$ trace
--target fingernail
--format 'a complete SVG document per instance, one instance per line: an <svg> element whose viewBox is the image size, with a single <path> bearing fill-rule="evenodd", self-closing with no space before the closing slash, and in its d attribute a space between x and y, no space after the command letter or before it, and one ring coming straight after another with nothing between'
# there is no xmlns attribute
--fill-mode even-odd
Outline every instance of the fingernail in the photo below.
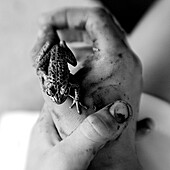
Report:
<svg viewBox="0 0 170 170"><path fill-rule="evenodd" d="M109 110L110 112L115 119L118 123L123 123L131 116L132 112L131 106L126 102L121 100L117 101L109 108Z"/></svg>

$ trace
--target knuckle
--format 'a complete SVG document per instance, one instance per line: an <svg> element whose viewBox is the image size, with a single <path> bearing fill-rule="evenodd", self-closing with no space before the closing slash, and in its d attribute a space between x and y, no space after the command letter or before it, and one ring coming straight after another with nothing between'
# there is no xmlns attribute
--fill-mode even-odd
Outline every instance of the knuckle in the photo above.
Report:
<svg viewBox="0 0 170 170"><path fill-rule="evenodd" d="M92 13L97 16L102 17L104 16L105 17L108 15L105 9L101 7L96 7L92 9Z"/></svg>
<svg viewBox="0 0 170 170"><path fill-rule="evenodd" d="M38 24L43 25L45 21L46 15L44 13L40 15L38 19Z"/></svg>
<svg viewBox="0 0 170 170"><path fill-rule="evenodd" d="M94 8L92 8L88 15L88 25L90 29L95 30L99 30L97 29L107 27L107 30L110 26L110 23L114 22L113 21L111 16L104 8L96 7Z"/></svg>
<svg viewBox="0 0 170 170"><path fill-rule="evenodd" d="M134 57L133 58L136 65L139 71L142 73L142 65L141 61L138 56L134 54Z"/></svg>
<svg viewBox="0 0 170 170"><path fill-rule="evenodd" d="M44 25L48 24L46 23L53 20L53 16L46 13L44 13L40 15L38 19L38 23L43 26Z"/></svg>
<svg viewBox="0 0 170 170"><path fill-rule="evenodd" d="M111 136L113 128L112 130L112 128L110 120L103 120L103 119L100 115L94 114L90 115L92 116L87 117L87 119L89 123L91 126L92 132L93 130L95 134L101 138L109 138Z"/></svg>
<svg viewBox="0 0 170 170"><path fill-rule="evenodd" d="M132 62L134 66L135 72L139 74L142 74L142 64L138 56L132 51L130 51L131 59L132 57Z"/></svg>

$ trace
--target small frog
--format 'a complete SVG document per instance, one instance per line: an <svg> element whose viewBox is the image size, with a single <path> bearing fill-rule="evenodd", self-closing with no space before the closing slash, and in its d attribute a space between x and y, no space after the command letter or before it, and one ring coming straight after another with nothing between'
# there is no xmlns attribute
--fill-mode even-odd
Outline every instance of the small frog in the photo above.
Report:
<svg viewBox="0 0 170 170"><path fill-rule="evenodd" d="M43 90L52 100L53 101L58 104L62 104L67 98L69 96L74 99L70 107L71 109L75 104L76 106L77 111L80 115L80 106L84 107L86 110L86 106L83 106L79 101L79 93L80 89L79 84L75 83L74 78L74 77L70 72L69 68L68 67L68 63L76 67L77 63L77 62L75 57L71 50L68 47L65 42L66 41L61 41L57 44L49 41L47 41L43 46L38 54L37 61L36 60L37 66L36 64L37 74L41 81L42 86ZM70 95L70 89L73 88L74 90L75 96Z"/></svg>

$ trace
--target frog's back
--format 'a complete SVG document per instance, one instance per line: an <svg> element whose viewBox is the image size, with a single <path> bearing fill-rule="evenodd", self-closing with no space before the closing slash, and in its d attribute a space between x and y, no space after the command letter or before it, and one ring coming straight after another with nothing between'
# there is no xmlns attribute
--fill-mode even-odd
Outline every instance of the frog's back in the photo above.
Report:
<svg viewBox="0 0 170 170"><path fill-rule="evenodd" d="M54 78L58 86L59 85L66 85L68 84L70 72L68 67L67 60L65 55L65 51L64 53L63 48L56 45L54 45L51 50L50 52L51 58L50 56L50 61L48 70L48 74Z"/></svg>

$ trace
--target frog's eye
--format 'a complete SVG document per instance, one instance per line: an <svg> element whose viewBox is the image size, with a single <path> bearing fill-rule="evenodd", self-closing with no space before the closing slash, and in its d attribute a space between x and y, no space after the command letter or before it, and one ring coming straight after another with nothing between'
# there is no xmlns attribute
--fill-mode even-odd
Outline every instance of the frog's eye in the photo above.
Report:
<svg viewBox="0 0 170 170"><path fill-rule="evenodd" d="M65 41L60 41L60 46L66 48L67 46Z"/></svg>
<svg viewBox="0 0 170 170"><path fill-rule="evenodd" d="M60 89L60 94L62 95L70 93L69 92L69 88L70 90L69 86L65 85L62 85Z"/></svg>
<svg viewBox="0 0 170 170"><path fill-rule="evenodd" d="M121 101L116 101L114 105L115 105L114 110L114 116L115 120L119 123L124 123L129 117L131 113L131 106L125 102L120 100Z"/></svg>
<svg viewBox="0 0 170 170"><path fill-rule="evenodd" d="M61 87L60 92L60 93L62 96L65 92L65 88Z"/></svg>

